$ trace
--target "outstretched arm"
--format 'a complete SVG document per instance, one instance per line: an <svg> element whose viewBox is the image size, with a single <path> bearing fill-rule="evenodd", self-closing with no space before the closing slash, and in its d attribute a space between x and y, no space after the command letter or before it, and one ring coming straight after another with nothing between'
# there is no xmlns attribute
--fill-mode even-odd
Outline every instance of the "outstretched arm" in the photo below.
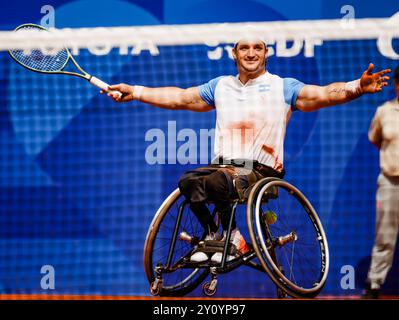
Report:
<svg viewBox="0 0 399 320"><path fill-rule="evenodd" d="M379 108L378 108L374 116L369 128L368 135L369 141L373 144L379 149L381 148L382 138L382 130L380 116L381 109Z"/></svg>
<svg viewBox="0 0 399 320"><path fill-rule="evenodd" d="M302 88L298 95L296 103L296 108L302 111L313 111L322 108L348 102L357 98L365 93L374 93L382 91L382 88L388 85L389 76L384 76L392 70L386 69L373 74L374 65L370 63L369 67L362 75L360 79L345 83L346 82L338 82L330 84L326 86L306 85Z"/></svg>
<svg viewBox="0 0 399 320"><path fill-rule="evenodd" d="M188 110L198 112L204 112L212 110L214 108L208 105L200 96L198 87L192 87L187 89L183 89L176 87L166 87L152 88L140 86L132 86L121 83L123 84L111 85L108 89L118 91L122 93L121 97L108 92L108 96L112 97L115 102L128 102L134 100L138 100L142 102L147 103L160 108L175 110Z"/></svg>

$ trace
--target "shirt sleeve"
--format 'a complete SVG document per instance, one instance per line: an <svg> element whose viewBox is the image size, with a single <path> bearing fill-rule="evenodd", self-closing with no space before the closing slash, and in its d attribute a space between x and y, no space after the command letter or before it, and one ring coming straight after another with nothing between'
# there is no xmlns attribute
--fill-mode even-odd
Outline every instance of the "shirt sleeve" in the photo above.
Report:
<svg viewBox="0 0 399 320"><path fill-rule="evenodd" d="M199 86L199 93L202 99L209 105L213 107L215 107L215 93L216 87L219 81L224 76L220 76L222 77L215 78L206 83Z"/></svg>
<svg viewBox="0 0 399 320"><path fill-rule="evenodd" d="M294 108L295 111L296 102L298 95L300 91L305 85L304 83L296 79L292 78L285 78L283 79L284 83L284 97L285 103Z"/></svg>
<svg viewBox="0 0 399 320"><path fill-rule="evenodd" d="M378 147L380 147L382 138L382 130L380 117L380 113L381 109L379 108L378 108L374 116L369 128L368 135L369 141Z"/></svg>

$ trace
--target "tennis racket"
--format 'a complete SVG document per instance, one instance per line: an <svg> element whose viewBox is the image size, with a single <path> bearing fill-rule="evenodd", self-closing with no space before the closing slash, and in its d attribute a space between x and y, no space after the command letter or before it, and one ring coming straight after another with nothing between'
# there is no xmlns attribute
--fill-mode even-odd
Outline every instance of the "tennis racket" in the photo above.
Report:
<svg viewBox="0 0 399 320"><path fill-rule="evenodd" d="M31 71L47 74L64 74L79 77L85 79L105 92L117 94L121 96L122 94L118 91L112 91L108 89L108 84L84 71L75 60L67 48L66 47L54 50L42 50L38 49L26 50L21 49L13 50L9 50L9 54L17 63ZM33 24L24 24L19 26L15 30L16 32L24 30L32 30L49 32L47 29L39 25ZM64 70L70 60L72 62L80 73L68 71Z"/></svg>

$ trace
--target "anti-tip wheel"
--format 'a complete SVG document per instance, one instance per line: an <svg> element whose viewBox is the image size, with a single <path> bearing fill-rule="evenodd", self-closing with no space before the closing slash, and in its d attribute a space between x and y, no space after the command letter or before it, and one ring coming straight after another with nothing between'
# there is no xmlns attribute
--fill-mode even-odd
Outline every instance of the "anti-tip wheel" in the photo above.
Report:
<svg viewBox="0 0 399 320"><path fill-rule="evenodd" d="M279 299L283 299L287 298L287 293L280 288L278 288L277 291L277 298Z"/></svg>
<svg viewBox="0 0 399 320"><path fill-rule="evenodd" d="M202 287L203 291L205 295L210 297L214 295L216 292L217 291L216 286L212 289L211 288L211 282L205 282Z"/></svg>
<svg viewBox="0 0 399 320"><path fill-rule="evenodd" d="M160 295L162 287L162 281L156 280L155 281L151 283L150 288L150 292L153 296L157 296Z"/></svg>

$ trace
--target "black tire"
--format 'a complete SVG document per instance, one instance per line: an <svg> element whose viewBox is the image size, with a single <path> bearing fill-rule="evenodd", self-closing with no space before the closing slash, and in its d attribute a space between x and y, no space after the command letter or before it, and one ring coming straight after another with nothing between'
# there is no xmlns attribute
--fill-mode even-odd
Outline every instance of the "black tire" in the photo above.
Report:
<svg viewBox="0 0 399 320"><path fill-rule="evenodd" d="M327 239L324 230L315 210L305 196L299 190L289 183L283 180L275 178L264 178L256 183L249 196L247 210L247 221L252 245L261 264L274 283L292 297L303 298L312 298L318 295L325 284L329 267L329 255ZM277 241L278 237L292 235L291 240L285 244L281 241ZM271 224L270 220L265 219L268 213L277 216L276 222Z"/></svg>
<svg viewBox="0 0 399 320"><path fill-rule="evenodd" d="M160 263L165 266L169 249L168 240L170 244L173 237L173 229L179 207L185 201L178 188L175 191L171 193L158 210L149 228L144 246L144 266L147 278L150 284L155 280L155 267ZM209 273L209 269L201 268L194 269L182 268L178 268L170 273L162 273L163 284L159 294L162 296L183 296L191 292L202 283ZM183 209L183 214L179 228L179 233L184 230L194 236L203 237L203 229L194 215L187 206ZM191 252L193 246L178 239L177 239L172 261L172 265Z"/></svg>

